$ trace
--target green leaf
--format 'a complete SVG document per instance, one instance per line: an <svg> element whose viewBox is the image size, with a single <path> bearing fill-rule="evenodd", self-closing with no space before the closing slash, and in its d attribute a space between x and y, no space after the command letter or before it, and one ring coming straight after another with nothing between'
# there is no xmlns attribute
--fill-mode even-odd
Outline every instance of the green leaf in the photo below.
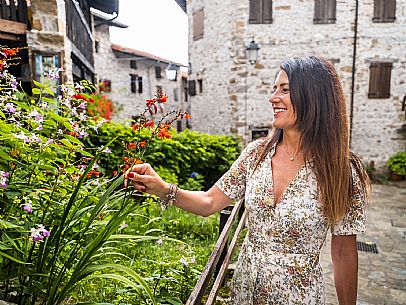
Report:
<svg viewBox="0 0 406 305"><path fill-rule="evenodd" d="M44 86L42 84L33 79L34 80L32 80L34 84L38 87L42 88Z"/></svg>
<svg viewBox="0 0 406 305"><path fill-rule="evenodd" d="M0 255L5 257L11 260L20 264L29 265L30 265L30 263L24 262L3 252L0 251Z"/></svg>
<svg viewBox="0 0 406 305"><path fill-rule="evenodd" d="M12 158L7 154L4 152L4 151L0 150L0 159L2 159L6 161L11 161L14 159Z"/></svg>
<svg viewBox="0 0 406 305"><path fill-rule="evenodd" d="M1 220L0 218L0 227L6 229L10 229L23 228L19 226L4 220Z"/></svg>
<svg viewBox="0 0 406 305"><path fill-rule="evenodd" d="M32 90L32 94L35 95L35 94L40 95L42 94L40 93L42 93L40 89L36 88L33 88Z"/></svg>
<svg viewBox="0 0 406 305"><path fill-rule="evenodd" d="M54 97L55 96L53 91L48 87L45 87L44 90L49 94Z"/></svg>

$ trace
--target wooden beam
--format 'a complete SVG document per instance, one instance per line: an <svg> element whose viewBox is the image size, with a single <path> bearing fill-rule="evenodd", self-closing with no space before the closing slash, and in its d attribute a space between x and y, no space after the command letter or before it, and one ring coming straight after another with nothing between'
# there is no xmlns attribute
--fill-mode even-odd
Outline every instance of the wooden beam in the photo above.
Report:
<svg viewBox="0 0 406 305"><path fill-rule="evenodd" d="M27 25L23 23L13 21L2 19L0 19L0 26L1 32L9 33L19 35L23 35L26 33Z"/></svg>

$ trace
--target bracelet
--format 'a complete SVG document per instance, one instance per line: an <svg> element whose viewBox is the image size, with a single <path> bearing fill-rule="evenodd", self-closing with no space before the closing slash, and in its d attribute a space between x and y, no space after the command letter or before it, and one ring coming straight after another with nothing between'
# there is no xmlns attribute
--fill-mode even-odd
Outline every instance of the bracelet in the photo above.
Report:
<svg viewBox="0 0 406 305"><path fill-rule="evenodd" d="M174 204L176 201L176 199L179 188L176 184L171 184L170 182L169 187L170 187L169 192L164 198L159 198L158 200L160 204L162 211L166 210L169 206Z"/></svg>

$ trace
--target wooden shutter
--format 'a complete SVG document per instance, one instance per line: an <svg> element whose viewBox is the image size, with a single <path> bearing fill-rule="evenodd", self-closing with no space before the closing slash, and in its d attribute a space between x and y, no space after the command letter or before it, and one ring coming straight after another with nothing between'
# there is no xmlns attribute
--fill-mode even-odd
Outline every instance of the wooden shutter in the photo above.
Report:
<svg viewBox="0 0 406 305"><path fill-rule="evenodd" d="M327 23L335 23L336 21L336 0L328 0L327 7L326 6L327 13Z"/></svg>
<svg viewBox="0 0 406 305"><path fill-rule="evenodd" d="M379 97L382 98L389 98L390 96L390 89L391 77L392 63L381 63L380 66L380 72L381 70L380 79L380 88Z"/></svg>
<svg viewBox="0 0 406 305"><path fill-rule="evenodd" d="M257 24L261 23L261 1L263 0L250 0L249 3L249 23L252 24Z"/></svg>
<svg viewBox="0 0 406 305"><path fill-rule="evenodd" d="M188 91L189 95L194 96L196 95L196 81L194 80L189 80L188 83Z"/></svg>
<svg viewBox="0 0 406 305"><path fill-rule="evenodd" d="M193 39L196 40L203 38L204 28L204 11L203 9L199 9L193 13Z"/></svg>
<svg viewBox="0 0 406 305"><path fill-rule="evenodd" d="M369 89L368 98L390 98L390 87L391 77L392 63L371 63L370 68L370 74Z"/></svg>
<svg viewBox="0 0 406 305"><path fill-rule="evenodd" d="M138 75L130 74L131 80L130 87L131 85L131 91L132 93L136 93L137 92L136 88L137 76Z"/></svg>
<svg viewBox="0 0 406 305"><path fill-rule="evenodd" d="M137 64L136 60L132 60L131 59L130 64L131 69L137 69Z"/></svg>
<svg viewBox="0 0 406 305"><path fill-rule="evenodd" d="M263 1L262 6L262 23L267 24L273 23L272 22L272 0L261 0Z"/></svg>
<svg viewBox="0 0 406 305"><path fill-rule="evenodd" d="M313 22L316 23L321 23L322 19L321 8L321 1L323 0L315 0L314 7L314 17Z"/></svg>
<svg viewBox="0 0 406 305"><path fill-rule="evenodd" d="M141 76L139 76L138 79L138 93L142 93L143 91L143 80Z"/></svg>
<svg viewBox="0 0 406 305"><path fill-rule="evenodd" d="M374 0L374 13L373 22L382 22L383 20L383 14L385 7L385 5L384 0Z"/></svg>
<svg viewBox="0 0 406 305"><path fill-rule="evenodd" d="M396 0L386 0L385 3L385 18L384 18L386 22L394 22L396 19Z"/></svg>
<svg viewBox="0 0 406 305"><path fill-rule="evenodd" d="M156 79L161 79L161 67L160 65L156 65L155 67L155 71Z"/></svg>

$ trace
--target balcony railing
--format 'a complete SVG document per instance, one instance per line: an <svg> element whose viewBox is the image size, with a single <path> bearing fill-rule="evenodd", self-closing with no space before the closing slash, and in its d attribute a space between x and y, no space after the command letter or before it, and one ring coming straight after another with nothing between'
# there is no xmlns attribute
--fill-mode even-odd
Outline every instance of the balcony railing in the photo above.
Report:
<svg viewBox="0 0 406 305"><path fill-rule="evenodd" d="M200 305L203 296L207 294L206 290L215 273L214 283L212 286L205 305L211 305L215 303L219 291L221 287L233 253L237 244L238 237L239 237L245 224L246 212L244 209L244 201L239 201L233 208L231 213L229 209L223 210L220 215L220 235L206 265L186 303L186 305ZM238 220L238 225L229 246L228 241L233 226Z"/></svg>
<svg viewBox="0 0 406 305"><path fill-rule="evenodd" d="M28 16L27 5L27 1L25 0L0 0L0 19L3 19L22 23L27 24Z"/></svg>

